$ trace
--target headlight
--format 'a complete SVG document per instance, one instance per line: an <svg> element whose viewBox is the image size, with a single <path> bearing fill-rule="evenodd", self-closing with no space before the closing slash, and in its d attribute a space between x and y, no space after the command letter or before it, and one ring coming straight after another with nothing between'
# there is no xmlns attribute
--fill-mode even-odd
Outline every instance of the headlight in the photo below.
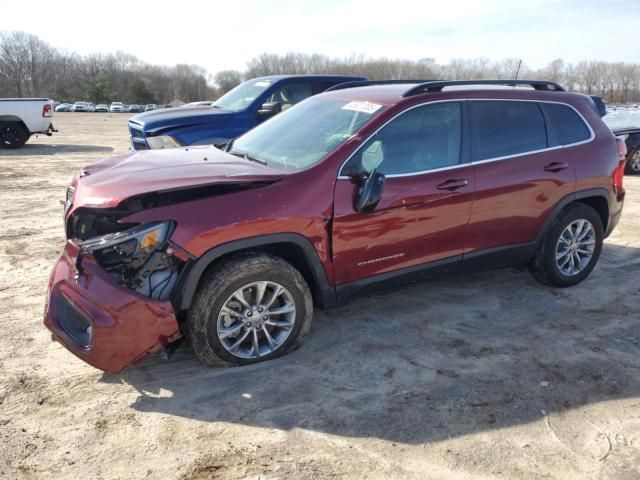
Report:
<svg viewBox="0 0 640 480"><path fill-rule="evenodd" d="M108 271L118 270L122 274L134 272L146 262L153 252L163 245L169 234L171 227L171 222L158 222L139 226L120 232L109 234L84 241L79 245L82 253L91 253L102 266Z"/></svg>
<svg viewBox="0 0 640 480"><path fill-rule="evenodd" d="M182 146L177 140L170 136L164 135L165 136L147 137L146 139L151 149L155 149L176 148Z"/></svg>

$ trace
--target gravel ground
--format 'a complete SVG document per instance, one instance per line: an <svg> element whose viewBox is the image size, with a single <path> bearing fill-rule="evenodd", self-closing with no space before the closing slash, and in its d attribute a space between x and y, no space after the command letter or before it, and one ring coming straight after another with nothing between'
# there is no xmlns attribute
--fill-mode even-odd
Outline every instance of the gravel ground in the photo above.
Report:
<svg viewBox="0 0 640 480"><path fill-rule="evenodd" d="M606 242L600 264L586 282L572 289L557 290L538 285L526 271L502 270L421 284L392 293L374 296L316 314L309 338L300 350L281 359L241 369L205 369L182 347L168 363L157 356L118 375L106 375L79 361L51 338L41 323L47 278L63 243L61 199L73 174L84 164L128 149L127 115L61 113L54 118L60 133L35 139L18 151L0 151L0 320L4 333L0 338L0 478L92 478L273 479L277 478L462 479L640 479L640 177L626 177L627 202L620 226Z"/></svg>

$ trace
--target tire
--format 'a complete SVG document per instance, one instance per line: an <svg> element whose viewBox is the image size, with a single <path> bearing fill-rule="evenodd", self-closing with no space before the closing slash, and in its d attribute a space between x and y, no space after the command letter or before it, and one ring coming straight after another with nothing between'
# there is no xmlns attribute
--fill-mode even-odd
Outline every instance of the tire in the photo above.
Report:
<svg viewBox="0 0 640 480"><path fill-rule="evenodd" d="M274 359L294 350L300 346L309 330L313 315L313 301L308 285L300 272L281 258L266 253L255 253L241 256L222 263L211 270L201 282L192 305L187 315L187 333L196 358L206 366L239 366ZM284 289L272 306L258 314L258 305L266 306L277 289L276 284ZM242 297L253 310L254 315L250 318L246 316L251 312L232 297L242 289ZM234 331L232 336L221 339L221 327L226 331ZM262 284L266 284L262 301L256 302ZM288 309L292 303L296 311L280 314L274 312ZM239 341L243 343L232 353L230 348ZM255 335L260 347L255 349L252 342ZM240 338L248 332L245 341ZM292 327L279 326L292 323ZM253 324L249 327L250 322L264 322Z"/></svg>
<svg viewBox="0 0 640 480"><path fill-rule="evenodd" d="M588 205L574 202L564 209L552 225L545 236L530 266L530 271L534 277L543 284L562 288L575 285L586 279L595 266L601 253L604 236L604 231L602 221L598 213ZM569 226L579 225L584 219L592 226L592 234L588 232L574 255L573 259L570 258L572 254L564 254L564 252L570 252L573 247L569 247L566 238L571 238L573 228L567 232ZM576 254L580 258L581 252L592 249L590 257L582 256L582 263L574 259ZM576 265L575 272L568 274L566 270L572 270L572 265ZM563 255L560 259L556 261L556 255ZM564 269L558 264L565 264ZM561 234L565 240L560 240ZM588 228L586 224L583 224L584 228ZM576 237L580 236L578 231Z"/></svg>
<svg viewBox="0 0 640 480"><path fill-rule="evenodd" d="M632 149L628 152L627 157L627 161L625 165L625 174L631 174L636 175L640 174L640 146Z"/></svg>
<svg viewBox="0 0 640 480"><path fill-rule="evenodd" d="M0 123L0 147L7 149L16 149L21 147L26 143L30 136L30 134L22 124L17 122L6 122L4 123Z"/></svg>

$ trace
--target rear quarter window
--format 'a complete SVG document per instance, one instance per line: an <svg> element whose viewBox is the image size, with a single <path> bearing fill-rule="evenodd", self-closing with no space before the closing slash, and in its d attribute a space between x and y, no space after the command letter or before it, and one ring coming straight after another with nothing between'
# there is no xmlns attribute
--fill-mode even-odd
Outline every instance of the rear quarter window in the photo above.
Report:
<svg viewBox="0 0 640 480"><path fill-rule="evenodd" d="M475 160L484 160L527 153L547 148L547 136L544 118L539 106L534 102L504 101L474 101L470 104L472 120L472 133L475 152L474 156Z"/></svg>
<svg viewBox="0 0 640 480"><path fill-rule="evenodd" d="M572 108L566 105L547 103L540 104L545 112L557 137L558 141L560 145L566 145L581 142L590 139L591 133L584 121Z"/></svg>

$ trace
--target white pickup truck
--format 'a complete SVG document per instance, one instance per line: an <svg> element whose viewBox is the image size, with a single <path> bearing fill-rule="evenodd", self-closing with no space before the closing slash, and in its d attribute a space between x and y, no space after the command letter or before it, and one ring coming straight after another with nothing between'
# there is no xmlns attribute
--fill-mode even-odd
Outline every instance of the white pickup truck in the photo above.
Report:
<svg viewBox="0 0 640 480"><path fill-rule="evenodd" d="M50 136L55 130L52 123L53 107L53 100L42 98L18 98L16 99L0 99L0 148L14 149L23 146L27 141L31 135L40 133Z"/></svg>

